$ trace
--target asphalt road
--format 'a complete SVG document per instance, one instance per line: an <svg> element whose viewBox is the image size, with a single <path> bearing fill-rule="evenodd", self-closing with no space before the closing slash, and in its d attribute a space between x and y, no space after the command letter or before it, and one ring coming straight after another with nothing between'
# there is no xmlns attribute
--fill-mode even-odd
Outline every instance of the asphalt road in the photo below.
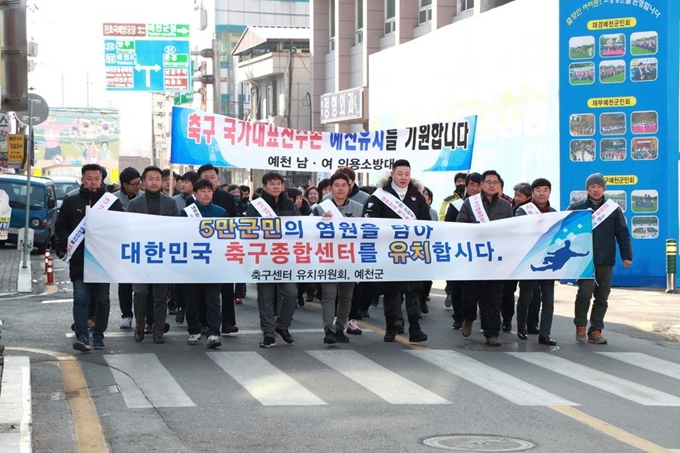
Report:
<svg viewBox="0 0 680 453"><path fill-rule="evenodd" d="M477 326L468 340L451 328L450 309L444 308L442 289L433 289L430 313L424 316L422 328L431 338L422 345L383 342L381 307L372 309L361 336L352 336L350 344L328 347L323 345L319 303L309 303L296 310L292 333L296 342L289 347L279 338L274 349L259 349L259 321L252 286L243 305L237 307L238 334L223 338L220 350L207 350L204 343L189 347L185 327L173 324L165 344L135 343L131 331L119 331L116 289L112 284L112 314L105 350L81 354L71 349L71 289L66 268L56 263L57 288L52 294L0 300L6 354L30 356L33 399L33 446L35 452L107 451L118 452L281 452L370 451L374 452L513 451L552 452L597 451L601 452L680 451L680 385L680 343L673 341L672 327L680 323L680 304L658 292L615 291L605 334L611 344L604 346L575 343L571 317L575 288L559 286L552 337L559 342L556 348L539 346L535 335L523 342L514 334L501 334L502 348L485 347Z"/></svg>

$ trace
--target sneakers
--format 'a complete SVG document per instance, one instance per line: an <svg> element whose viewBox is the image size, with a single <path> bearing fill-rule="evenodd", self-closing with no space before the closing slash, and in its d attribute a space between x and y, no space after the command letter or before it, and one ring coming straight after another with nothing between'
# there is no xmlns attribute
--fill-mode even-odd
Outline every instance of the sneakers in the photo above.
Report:
<svg viewBox="0 0 680 453"><path fill-rule="evenodd" d="M73 344L73 349L77 350L81 352L89 352L91 349L88 338L84 336L79 336Z"/></svg>
<svg viewBox="0 0 680 453"><path fill-rule="evenodd" d="M305 304L305 300L303 296L304 295L298 295L297 298L297 302L298 306L303 307Z"/></svg>
<svg viewBox="0 0 680 453"><path fill-rule="evenodd" d="M120 325L120 329L130 329L132 326L132 318L128 317L123 317L121 320Z"/></svg>
<svg viewBox="0 0 680 453"><path fill-rule="evenodd" d="M428 305L427 300L421 300L420 305L422 313L427 314L429 313L429 309Z"/></svg>
<svg viewBox="0 0 680 453"><path fill-rule="evenodd" d="M236 333L239 331L239 327L226 324L221 327L221 334L223 335L227 335L232 333Z"/></svg>
<svg viewBox="0 0 680 453"><path fill-rule="evenodd" d="M464 320L461 329L463 337L468 337L471 335L472 331L473 321Z"/></svg>
<svg viewBox="0 0 680 453"><path fill-rule="evenodd" d="M103 340L103 337L94 337L92 343L92 348L95 350L103 350L105 347Z"/></svg>
<svg viewBox="0 0 680 453"><path fill-rule="evenodd" d="M275 327L275 332L280 335L283 340L288 344L292 344L294 341L293 337L289 333L288 329L282 328L277 327L276 329Z"/></svg>
<svg viewBox="0 0 680 453"><path fill-rule="evenodd" d="M324 344L332 345L337 343L337 340L336 335L334 331L330 329L325 329L325 335L323 341Z"/></svg>
<svg viewBox="0 0 680 453"><path fill-rule="evenodd" d="M266 336L259 344L260 348L270 348L276 346L276 341L274 337L270 337Z"/></svg>
<svg viewBox="0 0 680 453"><path fill-rule="evenodd" d="M588 343L599 344L607 344L607 340L601 335L601 331L599 330L594 330L588 333Z"/></svg>
<svg viewBox="0 0 680 453"><path fill-rule="evenodd" d="M362 331L355 319L352 319L348 321L346 331L347 334L356 335L361 335Z"/></svg>
<svg viewBox="0 0 680 453"><path fill-rule="evenodd" d="M462 328L463 322L458 320L454 320L453 325L452 323L452 328L455 330L459 330Z"/></svg>
<svg viewBox="0 0 680 453"><path fill-rule="evenodd" d="M512 330L512 325L507 323L503 323L502 326L502 332L507 333L511 332Z"/></svg>
<svg viewBox="0 0 680 453"><path fill-rule="evenodd" d="M181 309L179 309L175 317L175 320L177 324L181 324L184 322L185 318L185 311Z"/></svg>
<svg viewBox="0 0 680 453"><path fill-rule="evenodd" d="M349 343L350 339L345 335L342 328L336 326L336 333L335 331L336 341L339 343Z"/></svg>
<svg viewBox="0 0 680 453"><path fill-rule="evenodd" d="M234 303L237 305L241 305L243 303L242 298L240 295L235 295L234 298Z"/></svg>
<svg viewBox="0 0 680 453"><path fill-rule="evenodd" d="M486 344L490 346L494 346L496 347L501 346L501 342L499 341L497 337L491 337L486 339Z"/></svg>
<svg viewBox="0 0 680 453"><path fill-rule="evenodd" d="M389 330L389 329L385 331L384 338L384 342L394 342L396 338L396 332L393 330Z"/></svg>
<svg viewBox="0 0 680 453"><path fill-rule="evenodd" d="M587 326L577 326L576 329L576 335L575 337L577 342L582 343L583 343L587 342L586 327Z"/></svg>
<svg viewBox="0 0 680 453"><path fill-rule="evenodd" d="M201 338L201 334L199 333L197 334L190 334L188 340L188 344L191 345L197 345L199 342Z"/></svg>
<svg viewBox="0 0 680 453"><path fill-rule="evenodd" d="M449 308L452 307L452 295L449 293L447 293L445 300L445 307Z"/></svg>
<svg viewBox="0 0 680 453"><path fill-rule="evenodd" d="M212 349L219 348L221 345L220 337L215 335L208 336L208 340L206 346L208 349Z"/></svg>

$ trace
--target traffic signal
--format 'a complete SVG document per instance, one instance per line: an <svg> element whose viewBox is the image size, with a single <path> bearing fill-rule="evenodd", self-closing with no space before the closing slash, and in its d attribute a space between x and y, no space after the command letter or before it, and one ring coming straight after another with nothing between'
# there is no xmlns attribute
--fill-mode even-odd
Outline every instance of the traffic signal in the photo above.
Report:
<svg viewBox="0 0 680 453"><path fill-rule="evenodd" d="M27 51L26 16L26 0L16 0L2 3L2 22L1 26L2 30L2 77L0 81L2 88L1 106L0 111L28 111Z"/></svg>

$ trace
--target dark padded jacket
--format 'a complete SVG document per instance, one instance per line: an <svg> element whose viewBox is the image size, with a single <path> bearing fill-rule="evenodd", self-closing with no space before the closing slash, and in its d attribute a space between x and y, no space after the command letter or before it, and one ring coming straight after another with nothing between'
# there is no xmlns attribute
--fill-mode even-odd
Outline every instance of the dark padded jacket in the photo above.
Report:
<svg viewBox="0 0 680 453"><path fill-rule="evenodd" d="M103 187L95 193L85 189L81 186L79 192L65 198L59 211L55 227L56 239L55 243L57 255L61 257L65 254L69 235L73 232L80 222L85 216L87 206L92 207L107 192ZM82 280L84 268L84 242L82 242L74 252L69 262L69 272L71 280ZM121 211L124 210L120 200L116 200L109 210Z"/></svg>
<svg viewBox="0 0 680 453"><path fill-rule="evenodd" d="M269 204L269 206L273 209L277 216L301 216L300 212L296 205L292 202L284 192L278 197L278 202L270 195L263 191L260 196ZM261 217L260 213L257 210L252 204L249 204L246 214L246 217Z"/></svg>
<svg viewBox="0 0 680 453"><path fill-rule="evenodd" d="M628 260L632 261L633 257L632 244L629 230L624 216L622 210L619 208L604 220L594 229L592 234L593 240L593 259L595 265L605 265L614 266L616 262L616 242L618 242L620 251L620 255L623 260ZM589 209L593 211L597 209L590 198L588 196L585 200L576 202L569 206L566 210L580 210Z"/></svg>

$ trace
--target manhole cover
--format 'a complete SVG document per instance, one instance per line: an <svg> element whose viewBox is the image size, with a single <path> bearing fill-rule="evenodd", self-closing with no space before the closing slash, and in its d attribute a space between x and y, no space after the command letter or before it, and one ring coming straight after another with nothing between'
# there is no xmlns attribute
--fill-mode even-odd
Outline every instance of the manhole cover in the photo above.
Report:
<svg viewBox="0 0 680 453"><path fill-rule="evenodd" d="M481 435L451 435L449 436L440 436L426 439L422 442L428 446L440 449L452 451L477 452L514 452L532 449L535 445L528 441L513 438L505 437Z"/></svg>

